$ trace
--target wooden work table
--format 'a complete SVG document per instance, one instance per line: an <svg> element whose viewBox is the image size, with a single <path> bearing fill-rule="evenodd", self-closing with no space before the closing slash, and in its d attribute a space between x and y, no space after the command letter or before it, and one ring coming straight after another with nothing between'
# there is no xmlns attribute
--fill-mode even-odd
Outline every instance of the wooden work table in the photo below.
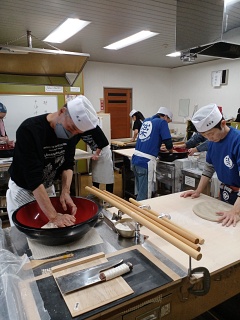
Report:
<svg viewBox="0 0 240 320"><path fill-rule="evenodd" d="M150 205L152 209L157 212L170 214L172 221L205 239L205 243L201 247L203 258L199 261L192 259L192 267L205 266L212 273L216 272L239 261L240 257L239 245L240 241L240 221L236 227L224 227L220 224L200 218L192 212L192 207L197 203L206 201L211 202L220 201L202 194L199 198L193 199L180 197L181 192L169 195L141 201L141 203ZM184 253L161 238L150 232L144 228L142 232L151 236L148 241L155 245L166 255L172 258L175 263L185 270L188 270L188 257Z"/></svg>
<svg viewBox="0 0 240 320"><path fill-rule="evenodd" d="M141 290L136 289L135 294L113 304L109 304L105 307L94 310L94 312L85 314L74 319L135 320L153 319L176 320L190 320L240 292L240 255L239 251L240 235L240 223L235 227L223 227L218 223L205 220L195 215L192 210L193 205L202 201L218 201L202 194L198 199L180 198L180 193L140 201L141 203L150 205L153 211L170 214L172 221L203 238L205 242L201 245L202 259L198 261L191 258L191 269L198 267L204 267L209 270L211 277L210 291L205 295L199 296L189 292L192 286L188 277L189 267L189 256L145 227L140 228L141 237L138 243L133 239L121 238L111 228L111 218L113 214L117 212L116 208L103 209L105 219L94 228L103 239L103 244L75 251L75 259L85 257L103 251L107 257L120 254L124 254L129 250L140 247L140 251L148 252L147 256L161 269L172 277L173 281L163 286L156 287L152 289L144 286L145 280L150 276L146 270L140 280L131 275L125 279L131 287L142 282ZM53 304L58 305L59 294L56 285L50 276L40 276L40 269L36 269L36 279L47 277L42 284L40 292L44 302L46 298L46 307L53 319L72 319L62 299L61 306L57 311L52 309L48 292L51 287L51 298L55 299ZM15 236L16 242L19 246L21 237L17 233ZM16 229L14 232L20 233Z"/></svg>
<svg viewBox="0 0 240 320"><path fill-rule="evenodd" d="M122 155L121 151L130 150L134 150L135 144L136 146L136 141L132 142L128 142L130 141L130 138L124 138L122 139L112 139L111 142L111 148L113 152L112 155L114 168L115 170L119 170L119 165L123 164L122 163L122 159L121 155ZM120 154L120 158L119 156Z"/></svg>
<svg viewBox="0 0 240 320"><path fill-rule="evenodd" d="M135 148L130 148L126 149L123 149L113 150L113 152L123 156L125 156L131 159L133 154L135 150Z"/></svg>

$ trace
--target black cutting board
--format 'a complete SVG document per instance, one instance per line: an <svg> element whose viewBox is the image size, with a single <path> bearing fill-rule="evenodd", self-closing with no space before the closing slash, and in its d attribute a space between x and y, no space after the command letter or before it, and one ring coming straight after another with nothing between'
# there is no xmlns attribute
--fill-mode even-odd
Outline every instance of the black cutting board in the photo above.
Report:
<svg viewBox="0 0 240 320"><path fill-rule="evenodd" d="M89 317L133 298L171 282L173 279L171 278L140 252L136 249L112 257L108 257L108 261L115 260L117 256L119 259L124 259L124 263L130 261L133 265L133 271L122 276L132 289L133 289L134 293L96 309L74 318L78 320L86 319ZM53 277L48 277L37 281L38 287L44 303L45 307L51 316L51 320L59 320L72 319L71 315L59 290Z"/></svg>

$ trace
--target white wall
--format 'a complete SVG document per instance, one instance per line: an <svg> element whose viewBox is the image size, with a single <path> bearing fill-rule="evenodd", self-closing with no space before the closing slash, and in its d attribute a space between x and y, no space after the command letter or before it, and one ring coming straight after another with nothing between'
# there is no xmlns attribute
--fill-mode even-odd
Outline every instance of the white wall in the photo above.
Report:
<svg viewBox="0 0 240 320"><path fill-rule="evenodd" d="M215 103L223 108L223 113L226 118L236 117L238 108L240 108L240 60L232 60L220 59L215 61L177 68L172 70L172 80L173 92L171 96L171 106L175 116L174 119L181 122L183 118L178 117L178 109L179 99L188 98L190 99L190 117L192 116L195 104L198 104L198 108L210 103ZM222 85L214 88L211 84L211 75L212 71L224 70L229 69L228 81L228 85Z"/></svg>
<svg viewBox="0 0 240 320"><path fill-rule="evenodd" d="M103 98L104 87L132 88L133 95L132 100L132 107L142 112L145 117L153 116L156 113L160 106L165 106L170 108L170 102L172 89L171 86L171 69L149 67L145 67L128 65L93 62L89 61L84 68L84 93L94 106L97 112L100 110L100 98Z"/></svg>
<svg viewBox="0 0 240 320"><path fill-rule="evenodd" d="M236 117L238 108L240 108L240 60L234 60L218 59L218 60L192 65L186 65L180 68L170 69L151 67L132 66L126 65L95 62L88 62L84 69L84 90L85 94L93 104L97 111L101 110L99 98L103 98L103 87L120 87L133 89L133 108L140 110L146 117L154 115L160 106L164 106L168 107L173 111L174 117L174 122L170 124L170 128L178 129L178 133L185 133L186 125L183 118L178 116L179 99L190 99L190 108L189 115L191 118L195 103L200 107L213 102L222 107L224 116L228 118ZM211 75L212 71L224 70L229 69L228 85L223 85L219 88L212 87L211 82Z"/></svg>

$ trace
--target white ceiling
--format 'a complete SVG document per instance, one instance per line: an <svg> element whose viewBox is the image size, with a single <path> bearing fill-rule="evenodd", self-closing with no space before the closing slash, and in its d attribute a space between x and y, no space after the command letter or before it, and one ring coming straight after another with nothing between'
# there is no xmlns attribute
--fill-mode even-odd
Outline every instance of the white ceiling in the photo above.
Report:
<svg viewBox="0 0 240 320"><path fill-rule="evenodd" d="M90 21L92 22L87 27L71 38L63 43L55 45L59 49L90 54L89 61L93 61L125 64L145 66L173 68L183 66L183 62L179 58L172 58L165 55L175 51L175 43L176 11L177 1L173 0L120 0L118 1L110 0L0 0L0 24L1 28L0 37L0 44L11 44L15 46L28 46L27 41L27 30L31 30L33 48L41 48L52 49L42 41L47 35L69 17ZM160 34L152 38L117 51L103 49L103 47L123 38L131 35L142 30L149 30ZM202 56L198 56L194 63L198 63L215 59ZM209 0L202 0L203 5Z"/></svg>

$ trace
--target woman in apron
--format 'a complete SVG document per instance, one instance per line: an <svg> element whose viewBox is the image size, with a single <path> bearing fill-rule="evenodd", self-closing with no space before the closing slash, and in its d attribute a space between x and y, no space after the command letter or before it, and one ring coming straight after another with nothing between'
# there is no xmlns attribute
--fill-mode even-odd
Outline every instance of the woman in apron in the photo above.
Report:
<svg viewBox="0 0 240 320"><path fill-rule="evenodd" d="M110 148L109 143L105 135L98 125L96 128L85 132L79 135L80 139L82 139L91 149L93 153L92 160L92 176L93 186L99 188L100 184L106 184L106 191L113 193L114 181L114 174L112 157L112 153Z"/></svg>

